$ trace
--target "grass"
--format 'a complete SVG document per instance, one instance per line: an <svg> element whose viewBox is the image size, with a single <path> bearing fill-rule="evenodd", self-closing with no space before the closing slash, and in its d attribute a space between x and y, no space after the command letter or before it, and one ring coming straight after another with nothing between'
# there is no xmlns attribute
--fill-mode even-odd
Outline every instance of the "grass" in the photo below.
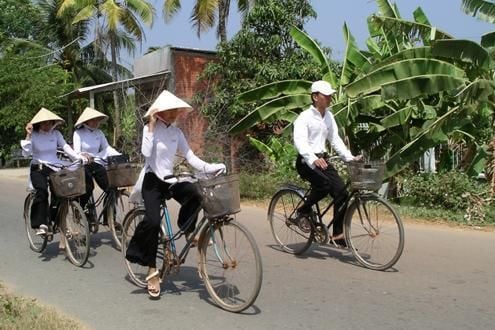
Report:
<svg viewBox="0 0 495 330"><path fill-rule="evenodd" d="M41 305L34 298L26 298L17 296L9 292L0 284L0 329L11 330L17 329L21 330L28 329L32 330L59 329L87 329L81 323L66 316L52 308Z"/></svg>

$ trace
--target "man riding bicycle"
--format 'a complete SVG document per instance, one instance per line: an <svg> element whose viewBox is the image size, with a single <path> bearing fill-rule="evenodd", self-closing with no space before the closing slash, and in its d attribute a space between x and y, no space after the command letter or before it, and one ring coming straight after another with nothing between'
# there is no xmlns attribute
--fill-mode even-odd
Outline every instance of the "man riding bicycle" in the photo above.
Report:
<svg viewBox="0 0 495 330"><path fill-rule="evenodd" d="M296 169L300 176L311 184L311 192L298 211L299 222L304 218L309 219L312 206L329 194L334 200L334 217L332 241L339 245L346 246L343 231L343 222L347 206L346 202L348 195L345 185L335 168L328 161L328 155L326 145L327 139L335 151L346 161L353 161L360 160L363 156L353 156L338 134L338 128L333 115L328 109L332 99L332 95L336 92L327 81L315 81L311 87L311 93L312 105L298 116L294 124L294 143L299 155L296 161Z"/></svg>

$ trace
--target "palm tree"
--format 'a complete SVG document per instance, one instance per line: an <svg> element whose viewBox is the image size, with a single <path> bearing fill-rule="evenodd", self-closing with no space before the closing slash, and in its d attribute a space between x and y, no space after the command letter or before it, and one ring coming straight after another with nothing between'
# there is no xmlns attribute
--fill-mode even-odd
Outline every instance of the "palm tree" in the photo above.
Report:
<svg viewBox="0 0 495 330"><path fill-rule="evenodd" d="M119 55L119 40L122 40L122 32L129 33L137 42L141 43L145 38L144 30L141 22L149 26L152 25L155 10L151 3L145 0L132 0L117 2L113 0L61 0L61 3L58 14L62 15L68 10L73 10L77 13L72 24L76 24L83 21L95 20L95 33L96 39L95 46L100 49L98 53L104 54L103 46L107 41L110 49L112 68L112 77L113 81L117 81L119 76L119 70L117 62ZM119 99L117 91L113 91L115 109L114 114L114 143L118 140L121 134L120 119L120 110Z"/></svg>
<svg viewBox="0 0 495 330"><path fill-rule="evenodd" d="M217 36L221 42L227 42L227 36L226 26L228 18L231 0L196 0L191 16L191 21L193 22L193 26L197 28L197 33L199 37L203 31L204 32L215 26L217 17L218 16ZM181 9L181 0L164 0L163 14L167 22ZM237 0L238 10L244 18L257 0Z"/></svg>

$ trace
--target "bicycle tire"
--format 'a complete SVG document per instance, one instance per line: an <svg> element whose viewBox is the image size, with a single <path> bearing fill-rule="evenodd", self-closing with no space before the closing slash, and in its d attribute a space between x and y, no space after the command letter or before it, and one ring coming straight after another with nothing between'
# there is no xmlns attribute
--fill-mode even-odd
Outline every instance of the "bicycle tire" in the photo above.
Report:
<svg viewBox="0 0 495 330"><path fill-rule="evenodd" d="M88 260L90 248L90 235L89 224L82 208L78 202L74 200L70 201L65 201L64 209L61 220L61 239L65 240L65 252L67 257L75 266L82 267Z"/></svg>
<svg viewBox="0 0 495 330"><path fill-rule="evenodd" d="M402 254L404 246L404 230L402 222L399 215L391 205L377 194L373 193L359 196L351 203L346 214L345 225L345 235L346 241L357 261L363 266L369 269L382 271L391 267L396 264Z"/></svg>
<svg viewBox="0 0 495 330"><path fill-rule="evenodd" d="M29 193L26 197L24 203L24 210L23 214L25 225L26 232L30 249L35 252L39 253L43 252L46 248L48 239L46 235L36 235L34 230L31 226L31 209L32 203L34 199L34 193Z"/></svg>
<svg viewBox="0 0 495 330"><path fill-rule="evenodd" d="M131 239L138 224L144 219L145 211L143 208L137 208L128 212L124 220L123 229L121 250L122 250L127 271L131 281L139 287L143 288L147 288L147 282L145 279L148 274L149 267L129 262L126 258L126 252ZM163 245L160 241L158 245L156 264L156 269L162 269L164 257L164 249Z"/></svg>
<svg viewBox="0 0 495 330"><path fill-rule="evenodd" d="M211 297L220 308L231 312L241 312L252 305L260 292L262 281L262 265L260 252L253 236L245 227L234 221L220 222L206 227L201 236L199 244L200 264L200 274Z"/></svg>
<svg viewBox="0 0 495 330"><path fill-rule="evenodd" d="M116 191L114 199L112 205L107 208L107 215L108 224L116 249L120 251L122 247L122 242L123 222L126 215L131 208L132 205L129 201L129 191L122 189Z"/></svg>
<svg viewBox="0 0 495 330"><path fill-rule="evenodd" d="M311 245L314 239L315 232L314 223L308 220L309 232L307 227L303 231L301 227L294 223L295 209L303 200L303 195L299 192L293 189L281 189L272 197L267 215L273 237L279 246L286 252L297 255L304 253Z"/></svg>

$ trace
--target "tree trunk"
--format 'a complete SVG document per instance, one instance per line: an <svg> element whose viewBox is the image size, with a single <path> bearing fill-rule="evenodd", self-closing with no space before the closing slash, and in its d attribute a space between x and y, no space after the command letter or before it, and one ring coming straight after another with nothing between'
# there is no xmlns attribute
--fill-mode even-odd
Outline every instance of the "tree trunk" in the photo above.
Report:
<svg viewBox="0 0 495 330"><path fill-rule="evenodd" d="M114 113L114 117L113 119L114 127L113 146L117 146L118 143L121 136L121 120L120 103L118 90L113 90L114 108L115 106ZM112 78L113 82L118 81L118 74L116 54L115 38L112 34L111 39L111 49L112 71Z"/></svg>
<svg viewBox="0 0 495 330"><path fill-rule="evenodd" d="M226 42L227 40L227 36L226 27L229 10L230 4L230 0L220 0L218 5L219 17L218 27L217 34L221 42Z"/></svg>

